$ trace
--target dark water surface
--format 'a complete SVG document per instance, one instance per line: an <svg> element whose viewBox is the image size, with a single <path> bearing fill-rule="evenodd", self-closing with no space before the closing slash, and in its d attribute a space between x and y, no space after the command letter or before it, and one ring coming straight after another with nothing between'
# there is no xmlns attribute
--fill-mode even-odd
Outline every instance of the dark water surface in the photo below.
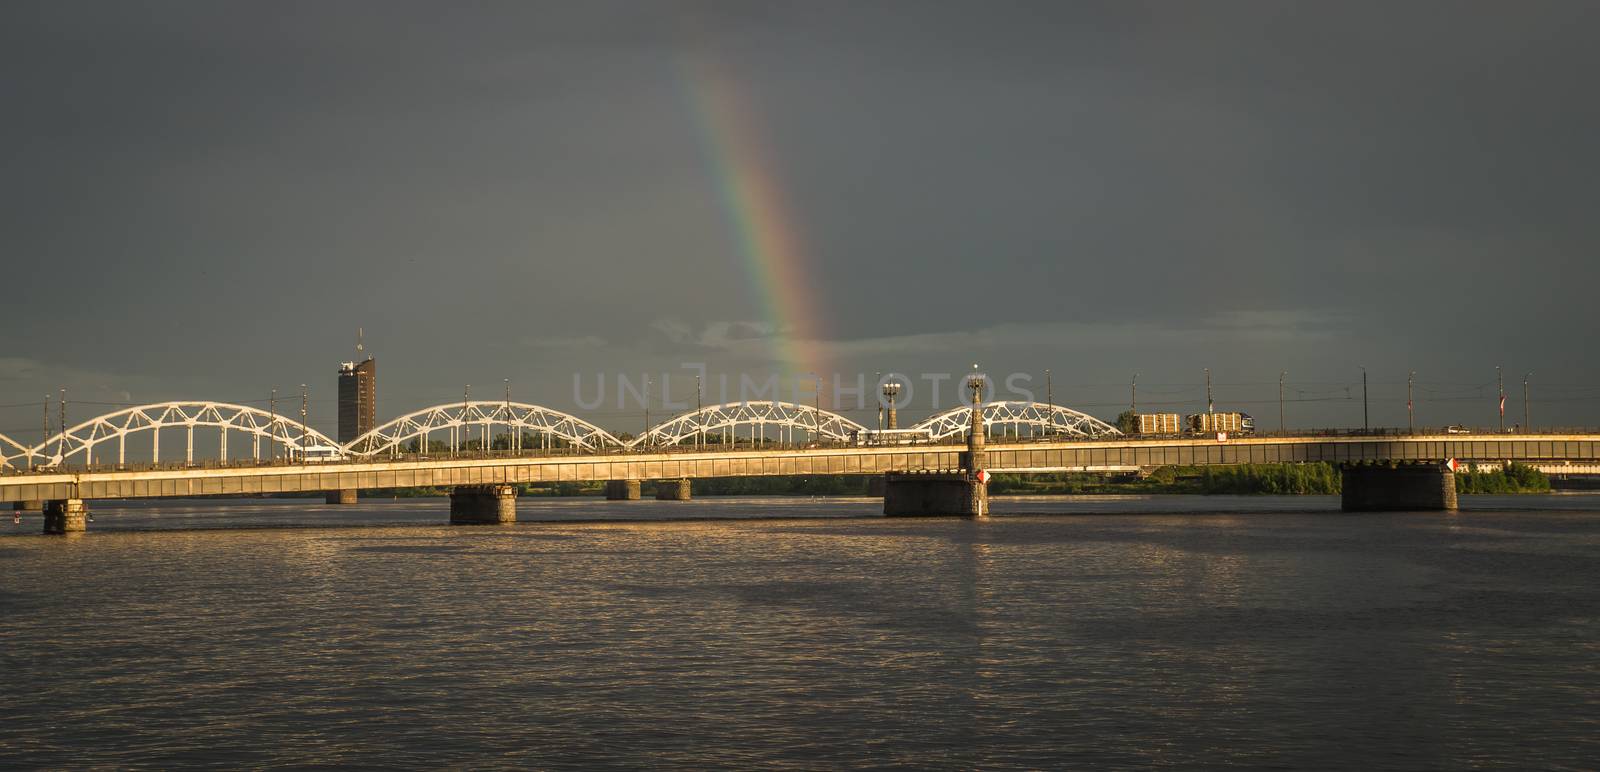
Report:
<svg viewBox="0 0 1600 772"><path fill-rule="evenodd" d="M87 536L39 537L37 513L0 539L0 767L361 765L706 768L889 766L987 769L1223 765L1335 768L1595 768L1600 745L1600 496L1467 497L1462 514L1345 515L1324 498L1079 497L996 500L991 521L870 519L875 500L743 499L625 503L523 499L516 527L447 527L442 500L368 501L353 509L290 501L98 503Z"/></svg>

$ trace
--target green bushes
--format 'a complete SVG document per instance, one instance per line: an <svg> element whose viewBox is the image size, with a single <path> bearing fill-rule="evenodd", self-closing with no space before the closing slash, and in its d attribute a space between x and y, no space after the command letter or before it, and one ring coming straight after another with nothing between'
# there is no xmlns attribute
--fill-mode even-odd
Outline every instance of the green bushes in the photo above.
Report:
<svg viewBox="0 0 1600 772"><path fill-rule="evenodd" d="M1204 468L1201 477L1201 493L1211 494L1318 495L1339 494L1342 488L1340 472L1330 464L1323 462L1298 464L1267 464Z"/></svg>
<svg viewBox="0 0 1600 772"><path fill-rule="evenodd" d="M1536 468L1517 462L1512 462L1503 469L1494 469L1486 471L1458 471L1455 477L1457 492L1461 494L1507 494L1541 492L1550 491L1550 483L1548 477Z"/></svg>

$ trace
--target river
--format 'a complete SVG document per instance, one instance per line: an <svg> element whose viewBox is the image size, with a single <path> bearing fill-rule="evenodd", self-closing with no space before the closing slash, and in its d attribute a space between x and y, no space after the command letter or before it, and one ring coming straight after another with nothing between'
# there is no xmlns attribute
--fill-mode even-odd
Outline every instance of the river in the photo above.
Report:
<svg viewBox="0 0 1600 772"><path fill-rule="evenodd" d="M573 768L1108 768L1125 766L1351 768L1593 768L1600 744L1600 495L1464 497L1460 514L1341 515L1328 497L996 497L991 520L873 518L877 500L740 498L671 502L522 498L515 527L448 527L444 499L367 500L352 508L289 500L96 502L88 535L42 537L37 512L0 532L0 767L366 765Z"/></svg>

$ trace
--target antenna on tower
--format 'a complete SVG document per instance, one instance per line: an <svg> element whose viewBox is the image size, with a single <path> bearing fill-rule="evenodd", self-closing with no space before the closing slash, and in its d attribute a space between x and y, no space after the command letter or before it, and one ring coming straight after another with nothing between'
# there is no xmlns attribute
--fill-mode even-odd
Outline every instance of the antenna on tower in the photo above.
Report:
<svg viewBox="0 0 1600 772"><path fill-rule="evenodd" d="M363 332L363 328L358 327L358 340L356 348L358 353L364 351Z"/></svg>

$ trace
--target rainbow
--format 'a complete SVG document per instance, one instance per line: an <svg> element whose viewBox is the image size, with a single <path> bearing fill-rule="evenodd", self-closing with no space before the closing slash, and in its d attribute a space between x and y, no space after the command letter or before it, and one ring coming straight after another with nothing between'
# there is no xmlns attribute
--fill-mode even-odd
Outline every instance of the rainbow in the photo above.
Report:
<svg viewBox="0 0 1600 772"><path fill-rule="evenodd" d="M776 161L764 143L757 117L732 77L717 63L707 57L679 56L679 72L690 102L703 154L717 188L723 210L736 234L747 283L762 309L771 332L772 351L785 375L825 374L821 345L822 333L815 292L805 268L806 253L776 172Z"/></svg>

